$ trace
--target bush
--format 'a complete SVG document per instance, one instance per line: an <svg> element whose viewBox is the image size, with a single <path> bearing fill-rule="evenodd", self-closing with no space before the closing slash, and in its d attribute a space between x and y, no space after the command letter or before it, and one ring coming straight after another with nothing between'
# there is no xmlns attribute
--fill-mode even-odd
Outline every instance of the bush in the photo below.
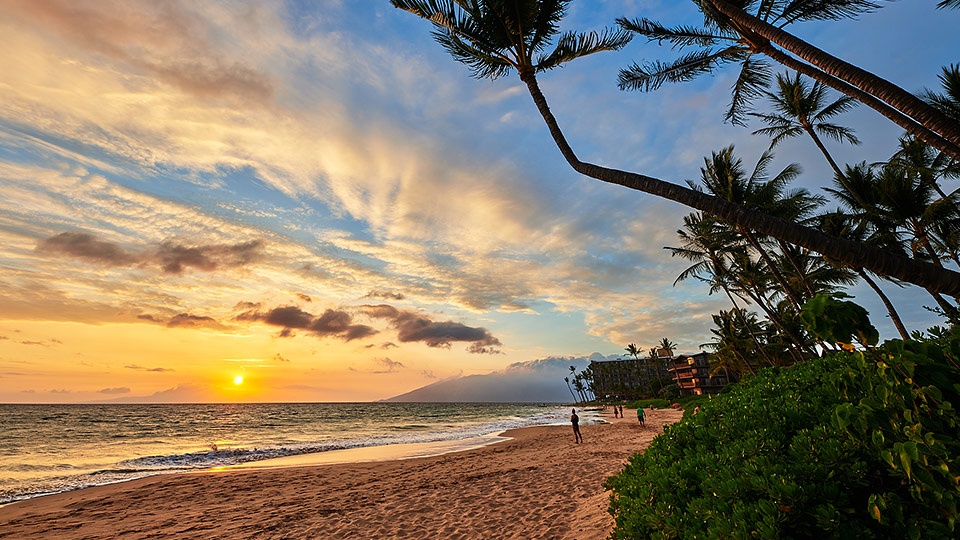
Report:
<svg viewBox="0 0 960 540"><path fill-rule="evenodd" d="M935 343L892 341L866 352L840 353L785 369L771 368L702 404L700 413L666 428L643 454L634 455L624 470L604 483L612 491L610 510L617 522L612 538L954 538L960 501L959 416L951 404L960 402L960 341L955 334L946 351Z"/></svg>
<svg viewBox="0 0 960 540"><path fill-rule="evenodd" d="M666 399L658 398L653 399L645 399L632 402L628 404L629 408L635 409L642 408L649 408L651 407L659 409L671 408L672 402Z"/></svg>

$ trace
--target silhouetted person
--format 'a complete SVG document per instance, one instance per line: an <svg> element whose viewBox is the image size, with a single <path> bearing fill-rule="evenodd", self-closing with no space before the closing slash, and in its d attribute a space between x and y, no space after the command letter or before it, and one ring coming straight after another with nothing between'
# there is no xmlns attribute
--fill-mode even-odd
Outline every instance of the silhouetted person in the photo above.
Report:
<svg viewBox="0 0 960 540"><path fill-rule="evenodd" d="M615 418L619 417L618 406L614 404L613 408L615 416Z"/></svg>
<svg viewBox="0 0 960 540"><path fill-rule="evenodd" d="M583 441L579 426L579 418L577 414L575 409L572 409L571 420L572 425L576 443L580 443Z"/></svg>

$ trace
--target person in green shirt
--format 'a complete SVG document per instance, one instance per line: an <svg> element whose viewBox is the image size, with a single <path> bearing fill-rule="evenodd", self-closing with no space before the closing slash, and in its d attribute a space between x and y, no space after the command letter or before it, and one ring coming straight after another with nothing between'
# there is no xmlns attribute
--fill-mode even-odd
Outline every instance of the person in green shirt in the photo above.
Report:
<svg viewBox="0 0 960 540"><path fill-rule="evenodd" d="M645 421L643 409L642 407L638 407L637 412L638 422L639 420L640 425L645 427Z"/></svg>

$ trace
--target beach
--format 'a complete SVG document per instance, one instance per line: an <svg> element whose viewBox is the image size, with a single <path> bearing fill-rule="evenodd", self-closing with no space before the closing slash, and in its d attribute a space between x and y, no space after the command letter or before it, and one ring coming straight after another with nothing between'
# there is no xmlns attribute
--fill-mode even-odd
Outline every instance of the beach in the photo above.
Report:
<svg viewBox="0 0 960 540"><path fill-rule="evenodd" d="M683 413L672 410L646 411L646 427L638 426L635 410L625 409L625 419L614 419L610 409L601 416L609 423L582 426L584 444L574 444L570 426L527 427L502 433L508 440L474 449L429 457L316 465L300 463L294 467L243 468L206 472L162 475L31 499L0 507L0 538L216 538L229 539L264 538L506 538L603 539L610 533L614 521L607 511L609 493L602 488L603 480L620 470L629 456L645 448L664 425L677 421Z"/></svg>

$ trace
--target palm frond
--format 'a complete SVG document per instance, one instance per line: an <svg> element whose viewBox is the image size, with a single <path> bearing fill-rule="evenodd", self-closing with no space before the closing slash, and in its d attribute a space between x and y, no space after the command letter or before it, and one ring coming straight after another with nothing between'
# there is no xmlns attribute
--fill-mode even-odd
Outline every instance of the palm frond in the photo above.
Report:
<svg viewBox="0 0 960 540"><path fill-rule="evenodd" d="M873 12L882 7L880 3L869 0L793 0L782 10L781 17L787 23L798 21L853 19L862 14Z"/></svg>
<svg viewBox="0 0 960 540"><path fill-rule="evenodd" d="M762 95L770 80L770 64L762 60L754 60L752 55L746 57L743 61L739 77L733 87L733 93L730 107L725 116L725 120L735 125L746 126L745 117L749 112L750 104L755 97Z"/></svg>
<svg viewBox="0 0 960 540"><path fill-rule="evenodd" d="M960 0L943 0L937 4L937 8L943 9L944 8L960 8Z"/></svg>
<svg viewBox="0 0 960 540"><path fill-rule="evenodd" d="M619 18L615 21L625 30L645 36L650 41L656 41L661 44L666 41L670 43L673 48L680 48L693 45L704 47L710 47L722 40L734 41L733 34L717 35L708 29L682 25L677 27L669 28L655 21L645 18L633 19Z"/></svg>
<svg viewBox="0 0 960 540"><path fill-rule="evenodd" d="M554 68L565 62L581 57L603 51L617 50L625 46L632 38L632 34L622 29L607 28L601 33L594 32L582 33L567 32L561 36L554 51L548 56L543 56L538 59L536 65L537 72Z"/></svg>
<svg viewBox="0 0 960 540"><path fill-rule="evenodd" d="M842 97L824 107L814 116L813 120L817 122L831 118L848 111L854 108L860 104L860 102L848 96L842 96Z"/></svg>
<svg viewBox="0 0 960 540"><path fill-rule="evenodd" d="M846 141L853 145L858 145L860 142L851 129L838 125L826 123L819 123L814 126L815 131L820 134L828 137L840 142Z"/></svg>
<svg viewBox="0 0 960 540"><path fill-rule="evenodd" d="M736 55L742 54L743 49L737 48L727 48L716 52L711 49L706 49L684 55L672 62L666 63L658 61L647 62L643 64L635 63L626 69L621 69L618 78L618 84L621 90L637 90L645 92L653 91L661 87L665 83L685 82L693 79L702 74L712 72L720 64L737 60Z"/></svg>

